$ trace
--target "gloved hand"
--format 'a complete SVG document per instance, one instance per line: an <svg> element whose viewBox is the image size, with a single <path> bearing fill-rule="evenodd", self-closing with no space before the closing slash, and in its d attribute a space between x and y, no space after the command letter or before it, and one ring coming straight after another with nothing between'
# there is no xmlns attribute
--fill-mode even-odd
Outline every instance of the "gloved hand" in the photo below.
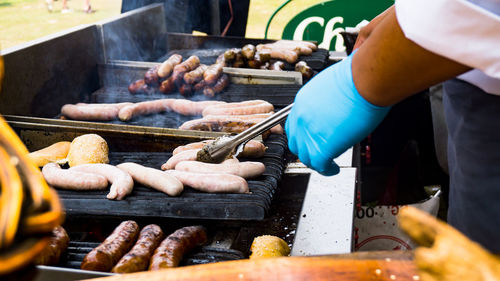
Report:
<svg viewBox="0 0 500 281"><path fill-rule="evenodd" d="M292 109L287 119L285 127L290 151L297 155L304 164L325 175L333 175L339 173L339 168L333 160L350 147L364 138L383 120L390 108L376 106L368 102L358 93L353 81L351 68L353 53L345 59L322 71L301 88L295 99Z"/></svg>

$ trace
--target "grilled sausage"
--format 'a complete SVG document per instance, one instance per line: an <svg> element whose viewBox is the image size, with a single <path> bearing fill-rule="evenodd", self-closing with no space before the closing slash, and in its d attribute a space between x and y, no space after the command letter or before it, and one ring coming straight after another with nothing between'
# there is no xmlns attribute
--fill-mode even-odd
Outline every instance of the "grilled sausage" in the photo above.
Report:
<svg viewBox="0 0 500 281"><path fill-rule="evenodd" d="M279 41L271 45L278 47L276 48L284 48L296 51L299 55L311 55L313 51L312 49L307 46L299 44L296 44L291 41Z"/></svg>
<svg viewBox="0 0 500 281"><path fill-rule="evenodd" d="M196 160L199 149L193 149L189 150L186 150L177 154L174 155L168 159L166 163L164 163L161 167L162 170L167 170L174 169L177 164L183 161L194 160Z"/></svg>
<svg viewBox="0 0 500 281"><path fill-rule="evenodd" d="M108 185L108 180L103 176L98 174L76 171L68 169L62 169L58 164L54 163L47 163L42 169L42 173L45 179L49 185L59 188L63 189L76 190L103 190L107 189Z"/></svg>
<svg viewBox="0 0 500 281"><path fill-rule="evenodd" d="M235 48L227 50L226 50L223 55L224 55L224 59L226 63L232 63L236 58L236 54L241 51L240 50Z"/></svg>
<svg viewBox="0 0 500 281"><path fill-rule="evenodd" d="M282 60L284 60L291 64L297 62L298 58L298 54L296 51L288 49L282 48L273 48L271 49L270 50L270 54L271 58Z"/></svg>
<svg viewBox="0 0 500 281"><path fill-rule="evenodd" d="M298 46L302 47L306 47L314 51L318 50L317 49L317 45L314 43L306 41L287 40L280 40L276 42L273 44L281 45Z"/></svg>
<svg viewBox="0 0 500 281"><path fill-rule="evenodd" d="M245 66L245 62L242 53L241 55L241 51L237 53L236 52L236 56L232 64L232 67L239 68L241 68Z"/></svg>
<svg viewBox="0 0 500 281"><path fill-rule="evenodd" d="M198 92L203 91L203 90L207 85L208 87L208 85L205 80L202 80L200 81L193 86L193 90L194 92Z"/></svg>
<svg viewBox="0 0 500 281"><path fill-rule="evenodd" d="M132 177L127 173L114 166L107 164L83 164L68 169L71 171L78 171L98 174L106 177L111 184L110 191L107 196L108 199L115 200L121 200L127 195L131 193L133 188L134 184Z"/></svg>
<svg viewBox="0 0 500 281"><path fill-rule="evenodd" d="M172 72L175 66L182 62L182 56L178 54L173 54L159 66L157 73L160 78L163 79L167 78Z"/></svg>
<svg viewBox="0 0 500 281"><path fill-rule="evenodd" d="M193 93L193 89L192 85L188 84L183 84L179 86L179 92L182 96L187 97L191 96Z"/></svg>
<svg viewBox="0 0 500 281"><path fill-rule="evenodd" d="M160 79L158 75L158 70L159 66L156 66L151 68L145 73L144 80L146 84L152 87L156 87L159 85Z"/></svg>
<svg viewBox="0 0 500 281"><path fill-rule="evenodd" d="M202 118L200 119L196 119L184 122L178 129L185 130L189 130L210 131L217 132L238 133L242 132L256 124L255 122L245 121L220 120L207 120Z"/></svg>
<svg viewBox="0 0 500 281"><path fill-rule="evenodd" d="M190 84L194 84L202 80L204 76L204 74L209 67L210 66L204 65L206 64L202 64L193 70L184 74L184 79L185 83Z"/></svg>
<svg viewBox="0 0 500 281"><path fill-rule="evenodd" d="M176 99L157 99L159 100L146 101L132 104L124 107L120 109L118 116L121 121L127 121L139 115L145 115L162 112L170 111L171 105Z"/></svg>
<svg viewBox="0 0 500 281"><path fill-rule="evenodd" d="M275 61L273 64L272 62L269 68L271 70L281 71L284 70L285 66L285 64L281 61Z"/></svg>
<svg viewBox="0 0 500 281"><path fill-rule="evenodd" d="M98 121L108 121L116 119L118 117L118 113L121 108L128 105L130 105L133 103L125 102L126 103L104 104L88 104L84 103L72 104L68 104L64 105L61 109L61 114L71 119L75 120Z"/></svg>
<svg viewBox="0 0 500 281"><path fill-rule="evenodd" d="M216 60L216 64L222 64L223 66L227 66L227 63L225 58L224 53L220 55L219 55Z"/></svg>
<svg viewBox="0 0 500 281"><path fill-rule="evenodd" d="M177 81L181 81L183 78L184 74L195 69L200 65L200 61L198 57L196 56L191 56L183 62L175 66L173 72L172 76L174 80L177 84Z"/></svg>
<svg viewBox="0 0 500 281"><path fill-rule="evenodd" d="M227 160L219 164L207 163L196 161L183 161L179 163L175 166L175 170L189 172L197 173L218 174L230 174L234 175L239 176L246 179L253 178L259 176L265 172L265 165L260 162L240 162L236 163L233 161L226 162Z"/></svg>
<svg viewBox="0 0 500 281"><path fill-rule="evenodd" d="M229 81L230 81L229 77L227 74L223 74L217 81L213 86L206 86L203 90L203 94L208 97L214 97L215 95L216 94L221 92L229 85Z"/></svg>
<svg viewBox="0 0 500 281"><path fill-rule="evenodd" d="M212 84L216 83L219 78L220 77L221 77L223 70L223 65L221 64L213 64L209 66L203 74L203 77L207 84L211 85Z"/></svg>
<svg viewBox="0 0 500 281"><path fill-rule="evenodd" d="M182 182L185 186L189 186L194 189L204 192L215 193L249 193L248 184L244 178L235 175L227 174L207 174L187 172L175 170L168 170L164 172L174 176Z"/></svg>
<svg viewBox="0 0 500 281"><path fill-rule="evenodd" d="M81 269L86 270L92 270L96 271L109 272L113 267L121 258L121 257L131 249L135 242L139 232L139 228L136 222L128 220L123 222L113 231L111 235L106 238L105 241L95 248L85 256L81 264Z"/></svg>
<svg viewBox="0 0 500 281"><path fill-rule="evenodd" d="M192 101L184 99L176 99L171 106L173 111L174 111L180 114L189 116L194 115L201 115L203 110L207 107L210 106L220 104L225 104L225 102L219 101Z"/></svg>
<svg viewBox="0 0 500 281"><path fill-rule="evenodd" d="M269 117L272 113L261 113L261 114L239 115L208 115L203 117L203 119L208 120L232 121L236 121L251 122L258 123ZM270 132L276 134L283 134L284 131L282 126L279 124L270 129Z"/></svg>
<svg viewBox="0 0 500 281"><path fill-rule="evenodd" d="M246 143L242 152L237 156L243 158L258 158L262 157L265 153L266 147L262 142L254 140L250 140L250 141ZM206 140L199 142L191 143L186 145L177 147L173 152L173 156L179 153L187 150L200 149L204 146L214 141L212 140Z"/></svg>
<svg viewBox="0 0 500 281"><path fill-rule="evenodd" d="M149 266L149 270L158 270L164 268L168 268L177 267L185 255L198 246L203 245L207 240L207 236L205 228L201 226L189 226L177 230L162 241L159 247L155 251Z"/></svg>
<svg viewBox="0 0 500 281"><path fill-rule="evenodd" d="M269 50L265 49L256 52L255 55L254 59L258 60L263 63L268 62L271 60L271 52Z"/></svg>
<svg viewBox="0 0 500 281"><path fill-rule="evenodd" d="M159 91L165 94L171 93L175 89L176 85L175 81L172 75L169 78L165 80L160 84Z"/></svg>
<svg viewBox="0 0 500 281"><path fill-rule="evenodd" d="M183 184L178 180L176 178L166 174L160 170L143 166L135 163L123 163L116 166L131 175L134 181L145 186L150 187L157 190L165 193L171 196L176 196L180 194L183 190Z"/></svg>
<svg viewBox="0 0 500 281"><path fill-rule="evenodd" d="M241 52L244 58L248 60L252 60L254 58L256 50L256 48L255 46L251 44L246 44L248 45L243 46Z"/></svg>
<svg viewBox="0 0 500 281"><path fill-rule="evenodd" d="M139 79L141 80L137 80L129 85L128 88L129 92L132 94L149 94L155 91L147 85L144 80L145 79Z"/></svg>
<svg viewBox="0 0 500 281"><path fill-rule="evenodd" d="M312 68L308 66L306 62L302 61L299 62L295 64L295 71L296 71L300 72L305 79L309 79L313 76L313 72Z"/></svg>
<svg viewBox="0 0 500 281"><path fill-rule="evenodd" d="M228 103L216 105L209 106L203 110L202 114L203 116L212 115L246 115L262 113L268 113L274 111L273 105L265 101L261 100L251 100L249 101L240 102L234 103Z"/></svg>
<svg viewBox="0 0 500 281"><path fill-rule="evenodd" d="M112 272L117 273L129 273L142 271L147 270L150 262L150 259L154 252L157 247L164 238L164 234L159 225L151 224L146 226L142 229L136 242L132 249L119 260L117 264L113 267Z"/></svg>
<svg viewBox="0 0 500 281"><path fill-rule="evenodd" d="M262 65L261 61L253 59L251 60L247 60L247 62L246 62L248 67L251 68L256 69L260 69L261 65Z"/></svg>
<svg viewBox="0 0 500 281"><path fill-rule="evenodd" d="M34 263L38 265L54 265L58 264L61 256L63 252L65 252L69 244L69 237L66 231L60 226L56 226L52 231L49 243L42 251L34 260Z"/></svg>
<svg viewBox="0 0 500 281"><path fill-rule="evenodd" d="M260 66L260 70L261 69L267 70L270 69L270 63L268 62L266 62Z"/></svg>

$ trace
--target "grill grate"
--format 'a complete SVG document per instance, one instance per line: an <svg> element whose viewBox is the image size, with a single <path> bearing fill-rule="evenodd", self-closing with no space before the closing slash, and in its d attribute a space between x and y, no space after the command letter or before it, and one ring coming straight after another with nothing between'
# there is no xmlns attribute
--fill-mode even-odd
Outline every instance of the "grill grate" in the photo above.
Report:
<svg viewBox="0 0 500 281"><path fill-rule="evenodd" d="M242 252L232 249L219 248L208 246L202 246L204 247L199 247L189 254L181 261L180 266L200 264L210 263L233 260L244 259L245 257ZM70 241L68 248L57 266L59 267L79 269L85 255L101 243L95 242Z"/></svg>
<svg viewBox="0 0 500 281"><path fill-rule="evenodd" d="M59 195L69 216L91 217L97 215L139 217L161 217L203 219L240 220L263 220L269 210L284 168L284 156L286 145L286 140L284 136L271 134L265 143L268 148L264 156L258 160L264 163L266 167L265 173L258 178L248 181L251 194L215 194L199 192L187 187L179 197L170 197L165 194L143 186L135 186L133 192L123 200L115 201L106 199L107 191L80 191L58 190ZM110 164L115 165L129 160L150 167L159 168L172 154L168 152L110 152Z"/></svg>

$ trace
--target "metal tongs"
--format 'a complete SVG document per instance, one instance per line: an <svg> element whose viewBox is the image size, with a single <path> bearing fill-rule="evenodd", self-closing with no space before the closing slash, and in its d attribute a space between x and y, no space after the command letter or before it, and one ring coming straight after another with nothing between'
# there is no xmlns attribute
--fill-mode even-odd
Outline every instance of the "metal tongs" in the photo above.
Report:
<svg viewBox="0 0 500 281"><path fill-rule="evenodd" d="M237 156L243 149L245 144L252 139L273 127L279 123L286 119L293 105L293 103L244 131L234 136L225 135L218 138L211 143L204 146L197 154L197 161L212 163L220 163L232 155Z"/></svg>

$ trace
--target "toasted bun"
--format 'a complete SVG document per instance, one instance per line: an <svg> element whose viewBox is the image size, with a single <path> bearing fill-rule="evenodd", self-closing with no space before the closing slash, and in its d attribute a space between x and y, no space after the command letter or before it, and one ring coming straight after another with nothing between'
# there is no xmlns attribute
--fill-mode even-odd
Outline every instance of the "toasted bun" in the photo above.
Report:
<svg viewBox="0 0 500 281"><path fill-rule="evenodd" d="M290 253L290 249L287 243L282 239L278 237L269 235L261 235L263 236L256 237L253 242L250 249L252 253L249 259L266 258L284 256L288 256Z"/></svg>
<svg viewBox="0 0 500 281"><path fill-rule="evenodd" d="M67 157L69 166L72 167L83 164L103 163L105 164L109 163L108 152L109 154L109 149L106 141L100 136L96 134L87 134L78 137L73 140L70 147L69 152Z"/></svg>

